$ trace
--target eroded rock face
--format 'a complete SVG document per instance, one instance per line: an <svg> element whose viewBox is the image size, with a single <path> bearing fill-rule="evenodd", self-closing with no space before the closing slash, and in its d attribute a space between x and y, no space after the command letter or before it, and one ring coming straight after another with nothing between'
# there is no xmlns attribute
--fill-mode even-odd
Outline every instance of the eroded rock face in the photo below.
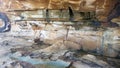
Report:
<svg viewBox="0 0 120 68"><path fill-rule="evenodd" d="M56 35L58 34L47 35L49 36L53 36L53 38L46 37L48 38L45 39L44 37L44 42L48 43L49 41L52 45L53 43L53 45L44 49L40 50L42 52L58 52L62 50L70 49L77 50L82 49L86 51L91 51L92 53L92 51L102 55L113 57L117 57L115 56L119 55L118 50L120 48L119 41L116 39L120 39L118 38L119 36L119 31L120 33L119 29L117 30L111 29L107 31L96 31L98 32L94 31L96 32L92 31L71 31L69 32L67 38L64 34L60 36Z"/></svg>
<svg viewBox="0 0 120 68"><path fill-rule="evenodd" d="M10 47L15 48L15 51L14 48L12 54L16 59L20 60L24 60L26 62L18 61L12 64L15 66L11 66L11 64L10 63L10 67L8 66L8 68L23 68L21 67L26 68L24 67L30 68L29 66L33 67L34 68L35 65L34 64L40 61L36 61L32 62L30 61L33 60L36 58L41 58L40 60L48 60L46 63L50 61L51 62L55 62L56 60L59 64L59 60L61 56L65 57L63 61L68 64L66 61L70 62L69 63L73 62L73 64L72 66L77 68L82 67L92 67L90 68L97 67L106 68L106 67L110 68L108 64L105 62L101 60L98 60L95 56L91 55L89 55L77 58L74 56L74 52L70 52L73 51L74 51L82 49L89 52L95 50L93 51L97 51L96 53L111 57L115 57L120 53L118 53L120 49L119 41L120 32L119 28L109 28L105 31L100 30L98 31L93 31L93 30L88 28L84 28L80 30L76 30L72 27L69 27L68 36L66 28L62 28L65 26L52 25L48 25L41 30L37 29L35 30L38 30L38 34L39 40L41 40L45 43L49 43L53 45L51 47L50 44L47 48L43 48L42 50L41 46L45 46L41 44L34 45L33 43L28 42L29 39L30 41L30 37L34 37L34 36L29 34L33 33L34 35L34 31L30 28L31 29L25 29L31 31L30 33L26 32L22 32L26 34L21 35L19 30L23 31L25 28L24 29L20 28L22 26L17 26L17 24L13 26L18 28L14 29L13 27L11 32L10 31L10 35L13 35L12 38L11 36L3 35L1 34L0 36L2 41L0 43L2 43L1 46L1 54L0 56L6 55L6 53L10 53ZM5 60L2 58L1 64L3 64L3 62L2 61L9 61L11 60ZM48 65L43 65L43 67L50 66ZM15 35L15 32L16 34L18 30L18 34ZM29 35L29 37L25 38L25 37ZM3 49L4 45L6 48ZM40 67L38 64L38 68ZM32 45L33 44L33 46L29 46ZM2 52L3 50L5 52ZM9 64L4 65L7 66L7 65ZM39 47L36 46L38 45ZM40 24L39 26L41 26ZM14 33L14 35L13 34L12 33ZM6 45L7 43L7 47ZM33 66L32 64L33 62ZM10 41L7 41L8 40ZM67 52L69 53L66 53Z"/></svg>
<svg viewBox="0 0 120 68"><path fill-rule="evenodd" d="M98 11L97 14L100 14L100 16L102 11L102 15L108 15L108 14L114 6L117 1L118 0L101 0L103 1L95 0L83 0L85 1L81 0L61 0L63 1L59 0L43 0L45 1L41 0L33 0L35 1L31 0L19 0L13 1L5 0L0 2L4 4L0 6L2 6L2 7L7 9L8 8L16 9L21 8L19 9L32 8L30 9L38 8L47 9L45 8L52 9L68 9L68 7L72 7L73 10L86 11L91 11L89 10ZM6 7L7 6L9 7Z"/></svg>
<svg viewBox="0 0 120 68"><path fill-rule="evenodd" d="M89 28L91 27L87 28L82 28L79 30L75 30L74 27L72 27L68 26L70 27L66 27L70 29L68 31L65 26L63 25L58 25L50 24L44 25L38 24L39 27L41 27L41 30L37 29L33 30L32 28L26 29L27 32L20 32L24 30L24 29L19 28L19 26L18 25L14 25L14 27L18 27L16 29L12 28L11 33L12 35L14 32L15 37L16 35L21 36L31 36L32 39L36 38L38 39L37 43L43 43L53 45L44 49L41 49L40 52L42 51L45 52L52 52L50 53L58 52L62 50L70 50L68 49L78 50L82 49L89 52L95 52L95 53L103 55L113 57L117 57L115 56L119 55L120 45L119 40L120 32L119 28L109 28L106 30L105 31L101 30L97 31L93 31L93 30ZM39 50L38 51L39 53Z"/></svg>
<svg viewBox="0 0 120 68"><path fill-rule="evenodd" d="M33 9L31 10L38 9L43 9L43 11L44 13L42 13L38 11L34 12L29 12L31 13L27 12L21 14L21 15L24 19L24 16L28 18L34 16L32 17L38 18L42 17L43 18L47 18L43 16L45 16L45 12L44 10L49 9L56 10L67 9L71 8L75 12L77 11L78 13L81 12L95 12L96 15L95 15L98 20L101 21L108 23L111 25L119 26L116 24L112 24L111 20L116 17L119 17L119 6L118 4L118 9L114 9L116 4L120 2L117 0L100 0L102 1L96 0L61 0L63 1L59 0L34 0L35 1L31 0L18 0L14 1L4 0L2 1L1 2L1 6L0 4L1 9L5 9L0 11L3 12L5 12L9 10L29 10ZM74 20L79 20L80 19L81 21L82 17L78 16L78 17L75 16L80 15L76 13L73 14L77 14L78 15L74 15L74 19L75 18ZM68 17L66 18L70 18L67 16L69 16L68 11L65 11L66 15L64 13L62 14ZM13 12L14 15L20 15L20 13ZM14 16L13 19L13 20L18 17ZM10 18L9 16L10 20L12 18L10 14ZM52 14L55 14L51 12L49 12ZM54 18L54 15L52 15L49 17L53 16ZM62 13L60 12L56 14ZM37 13L36 14L36 15L33 14ZM71 21L73 20L68 20ZM59 16L58 18L60 18Z"/></svg>

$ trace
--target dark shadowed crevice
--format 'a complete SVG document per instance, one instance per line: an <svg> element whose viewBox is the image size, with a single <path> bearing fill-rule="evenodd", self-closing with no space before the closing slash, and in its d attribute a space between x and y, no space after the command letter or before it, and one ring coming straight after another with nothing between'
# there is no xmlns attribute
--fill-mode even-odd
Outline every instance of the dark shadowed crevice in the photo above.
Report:
<svg viewBox="0 0 120 68"><path fill-rule="evenodd" d="M108 21L110 25L113 26L117 26L119 25L110 21L114 18L116 18L120 16L120 2L117 2L114 7L109 14L107 18L107 23Z"/></svg>

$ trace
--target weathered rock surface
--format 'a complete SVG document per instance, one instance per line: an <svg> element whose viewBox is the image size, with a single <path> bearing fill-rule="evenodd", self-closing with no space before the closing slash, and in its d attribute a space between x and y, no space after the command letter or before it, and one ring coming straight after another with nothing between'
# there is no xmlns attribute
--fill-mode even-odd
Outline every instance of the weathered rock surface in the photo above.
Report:
<svg viewBox="0 0 120 68"><path fill-rule="evenodd" d="M119 39L119 33L120 35L119 31L120 33L119 29L115 30L117 29L110 29L107 31L69 31L67 37L65 37L67 36L63 34L65 33L64 31L62 35L62 32L60 36L59 33L60 35L59 31L53 34L45 35L47 36L42 38L44 38L44 41L42 42L54 44L52 46L39 50L41 52L52 52L50 53L58 52L62 50L70 49L77 50L83 49L85 51L89 51L93 52L92 51L102 55L113 57L115 57L119 55L119 50L120 46L119 44L119 40L116 39ZM51 38L52 37L54 38Z"/></svg>
<svg viewBox="0 0 120 68"><path fill-rule="evenodd" d="M96 54L101 54L105 56L114 57L118 56L119 55L120 45L119 41L120 32L119 28L108 28L107 30L103 31L104 30L95 31L87 29L76 30L72 27L66 27L71 29L67 32L66 28L61 28L65 26L61 26L57 27L59 25L53 25L55 26L50 25L46 25L48 26L41 30L38 30L37 36L39 40L40 43L36 44L34 42L34 30L33 32L32 28L28 29L27 28L25 32L23 28L22 30L20 27L21 26L15 25L12 27L17 27L16 29L12 28L11 32L0 34L0 56L0 64L1 68L3 68L11 63L17 61L15 60L19 60L21 62L16 62L15 66L19 66L19 68L21 68L25 65L31 66L34 67L36 63L38 64L42 61L47 63L49 61L50 61L50 63L55 61L59 63L62 61L58 61L59 59L65 62L65 63L69 62L69 63L73 62L73 67L79 68L79 66L84 67L95 67L97 66L101 68L111 68L108 66L114 63L109 63L109 65L106 59L106 61L100 60L94 56L93 55L89 55L81 57L77 57L73 54L78 50L83 50L89 52L93 51L92 52L96 51ZM115 62L114 60L111 60L109 59L110 62ZM119 62L115 61L117 62L114 64L119 65ZM40 42L41 40L45 44L40 44L42 43ZM11 59L11 55L15 57ZM23 62L21 60L25 61L25 63ZM47 67L49 68L49 64ZM19 32L24 31L21 33ZM59 30L60 28L62 30ZM28 63L27 65L26 63L26 62ZM29 63L31 64L29 65L28 65ZM69 65L68 63L67 67ZM47 60L47 62L46 61L44 60ZM56 30L57 28L58 30ZM6 65L3 65L4 64Z"/></svg>
<svg viewBox="0 0 120 68"><path fill-rule="evenodd" d="M7 64L5 62L1 68L35 68L32 64L22 61L14 61Z"/></svg>

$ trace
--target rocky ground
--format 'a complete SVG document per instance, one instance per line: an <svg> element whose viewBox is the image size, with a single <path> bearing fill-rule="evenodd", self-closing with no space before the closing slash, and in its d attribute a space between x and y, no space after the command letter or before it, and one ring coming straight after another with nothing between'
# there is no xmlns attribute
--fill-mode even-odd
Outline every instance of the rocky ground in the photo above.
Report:
<svg viewBox="0 0 120 68"><path fill-rule="evenodd" d="M35 54L32 52L49 46L51 45L49 44L43 44L45 43L39 44L41 43L36 44L30 41L30 38L17 37L7 36L7 34L1 34L0 37L1 35L1 40L0 44L1 42L0 50L1 54L0 55L0 68L66 68L64 67L71 68L117 68L117 65L119 68L119 59L110 58L101 56L97 56L83 52L79 51L69 51L67 50L62 52L62 51L58 54L46 54L48 53ZM55 63L57 64L54 64Z"/></svg>
<svg viewBox="0 0 120 68"><path fill-rule="evenodd" d="M120 58L114 58L103 56L97 54L91 53L81 50L69 49L65 49L61 47L60 50L55 51L57 52L54 52L55 48L47 51L54 51L52 52L40 52L40 50L44 50L46 48L50 46L52 46L58 44L61 45L60 43L57 44L55 40L53 43L49 43L47 42L42 40L41 42L40 38L36 38L35 40L31 30L25 31L24 29L23 33L20 33L20 31L14 31L3 33L0 34L0 68L119 68L120 66ZM28 34L30 35L27 35Z"/></svg>

